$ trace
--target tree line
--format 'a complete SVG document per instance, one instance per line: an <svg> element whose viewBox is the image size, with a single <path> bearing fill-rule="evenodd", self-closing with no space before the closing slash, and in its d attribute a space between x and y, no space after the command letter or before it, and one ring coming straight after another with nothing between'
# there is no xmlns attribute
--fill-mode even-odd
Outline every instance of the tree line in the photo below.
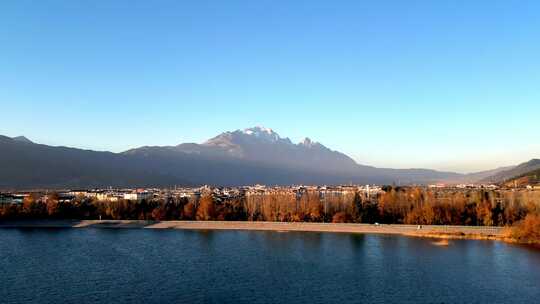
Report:
<svg viewBox="0 0 540 304"><path fill-rule="evenodd" d="M279 191L254 195L247 195L221 200L208 193L198 197L184 197L135 201L124 200L112 201L100 201L92 198L78 197L70 201L60 200L57 194L48 194L45 198L33 195L26 197L21 205L0 205L0 219L77 219L150 220L206 220L251 221L312 222L356 223L373 223L435 225L508 226L523 220L528 214L535 215L540 214L540 191L498 191L478 189L461 190L434 190L418 187L396 187L386 186L383 191L375 196L369 196L361 192L326 193L313 190L297 193L290 191Z"/></svg>

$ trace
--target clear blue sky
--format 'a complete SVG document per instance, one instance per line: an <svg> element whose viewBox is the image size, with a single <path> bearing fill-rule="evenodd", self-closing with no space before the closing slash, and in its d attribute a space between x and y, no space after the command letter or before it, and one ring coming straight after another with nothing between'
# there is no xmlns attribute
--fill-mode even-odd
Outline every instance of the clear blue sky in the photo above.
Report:
<svg viewBox="0 0 540 304"><path fill-rule="evenodd" d="M5 0L0 2L0 133L8 136L25 135L36 142L101 150L119 151L143 145L171 145L183 142L201 142L223 131L262 125L296 141L306 136L351 156L360 163L386 167L419 167L471 171L516 163L540 156L540 1L153 1L46 1Z"/></svg>

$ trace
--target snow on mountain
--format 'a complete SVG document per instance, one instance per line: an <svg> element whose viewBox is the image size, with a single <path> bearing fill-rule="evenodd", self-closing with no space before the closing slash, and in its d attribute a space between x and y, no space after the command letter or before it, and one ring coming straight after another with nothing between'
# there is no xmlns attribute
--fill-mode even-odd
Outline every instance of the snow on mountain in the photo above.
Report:
<svg viewBox="0 0 540 304"><path fill-rule="evenodd" d="M288 180L286 176L292 172L301 176L300 180L324 176L335 182L368 181L377 183L398 181L403 183L433 181L459 177L459 174L429 170L412 170L382 169L359 164L344 153L332 150L317 142L307 137L298 143L294 143L288 138L283 138L272 129L260 126L225 132L214 137L201 144L186 143L171 147L148 147L130 150L125 153L132 155L143 155L148 159L155 159L165 157L179 161L187 157L191 160L187 163L201 161L202 167L207 166L202 172L206 172L211 164L221 163L226 164L236 164L230 169L214 169L214 174L223 170L224 178L231 174L242 174L246 172L256 172L263 174L264 170L272 170L273 174L281 175L271 177L278 183ZM249 180L249 173L241 177ZM324 179L316 179L320 182Z"/></svg>
<svg viewBox="0 0 540 304"><path fill-rule="evenodd" d="M242 132L244 134L271 141L277 141L281 139L279 135L271 129L260 126L256 126L256 127L244 129ZM237 130L236 132L240 131L241 130Z"/></svg>
<svg viewBox="0 0 540 304"><path fill-rule="evenodd" d="M358 164L345 154L330 149L307 138L297 144L293 143L287 138L282 138L273 130L262 127L256 127L223 133L202 144L185 143L174 146L145 146L120 153L98 152L73 148L57 147L29 143L23 138L11 138L0 135L0 167L3 174L0 178L0 187L101 187L105 185L112 185L121 187L137 185L145 186L163 186L179 184L243 185L259 183L266 184L331 184L354 183L424 183L441 180L456 179L461 174L415 169L383 169ZM35 168L39 168L44 174L36 175Z"/></svg>
<svg viewBox="0 0 540 304"><path fill-rule="evenodd" d="M253 143L279 143L292 144L289 138L281 138L280 135L271 129L260 126L249 128L242 130L231 131L222 133L219 135L205 142L203 145L229 147L233 145L241 145Z"/></svg>

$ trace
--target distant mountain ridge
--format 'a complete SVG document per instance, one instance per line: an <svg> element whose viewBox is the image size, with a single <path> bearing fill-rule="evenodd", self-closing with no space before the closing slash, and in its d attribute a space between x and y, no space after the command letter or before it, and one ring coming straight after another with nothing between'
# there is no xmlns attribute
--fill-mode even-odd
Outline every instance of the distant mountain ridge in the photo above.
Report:
<svg viewBox="0 0 540 304"><path fill-rule="evenodd" d="M0 189L43 188L57 188L94 187L140 185L169 184L171 177L161 173L153 171L120 154L108 152L100 152L64 147L55 147L33 143L29 141L14 139L4 136L0 136ZM153 183L148 183L149 179Z"/></svg>
<svg viewBox="0 0 540 304"><path fill-rule="evenodd" d="M255 127L247 129L223 133L201 144L189 143L180 144L176 146L156 147L144 147L128 150L124 154L133 155L148 154L157 150L197 155L203 158L232 159L239 159L274 165L278 164L283 165L303 166L313 168L314 162L319 162L323 169L331 171L342 170L349 170L351 166L356 165L355 161L344 154L329 149L322 145L307 138L300 143L295 144L288 138L282 138L272 130L264 127Z"/></svg>
<svg viewBox="0 0 540 304"><path fill-rule="evenodd" d="M24 136L16 136L18 137L13 137L12 139L19 142L28 143L33 143L33 142L29 140L29 139Z"/></svg>
<svg viewBox="0 0 540 304"><path fill-rule="evenodd" d="M537 170L530 171L519 176L515 177L510 180L506 180L504 183L506 186L513 187L536 186L540 186L540 169L535 169Z"/></svg>
<svg viewBox="0 0 540 304"><path fill-rule="evenodd" d="M284 172L292 171L304 176L300 178L291 178L289 183L307 183L307 182L324 184L351 183L394 183L398 184L421 183L461 176L460 174L449 172L442 172L426 169L387 169L357 164L353 159L340 152L334 151L319 143L307 138L295 145L289 138L283 138L271 129L263 127L253 127L248 129L225 132L201 144L188 143L175 146L161 147L144 147L130 150L123 153L154 159L161 159L165 157L171 159L178 158L187 155L213 161L242 162ZM282 180L271 179L270 184L284 184Z"/></svg>
<svg viewBox="0 0 540 304"><path fill-rule="evenodd" d="M426 183L463 180L468 176L467 180L484 178L489 174L485 172L470 176L451 172L443 172L426 169L399 169L379 168L358 164L351 158L340 152L332 150L308 138L298 143L294 143L288 138L283 138L272 129L261 127L254 127L246 129L222 133L201 144L185 143L174 146L146 146L119 153L91 151L73 148L48 146L34 143L24 137L11 138L0 135L0 188L39 188L114 187L166 187L176 185L197 185L208 184L225 186L246 185L258 183L272 185L297 184L397 184ZM491 173L501 173L497 170Z"/></svg>
<svg viewBox="0 0 540 304"><path fill-rule="evenodd" d="M509 180L523 175L536 170L540 169L540 159L532 159L531 161L525 162L514 167L509 168L508 170L504 170L496 173L481 180L482 182L501 183L505 182Z"/></svg>
<svg viewBox="0 0 540 304"><path fill-rule="evenodd" d="M293 144L289 138L282 138L275 132L272 129L261 127L252 128L223 133L205 142L203 146L220 148L227 147L227 153L233 157L240 157L246 160L263 163L271 165L281 165L298 167L302 167L307 169L322 170L326 172L332 172L349 171L351 167L356 165L355 161L344 154L336 151L331 150L319 143L311 141L308 137L298 144Z"/></svg>
<svg viewBox="0 0 540 304"><path fill-rule="evenodd" d="M505 167L501 167L494 169L477 172L472 173L464 174L460 176L456 179L451 179L445 181L451 183L457 184L481 183L491 183L494 181L490 181L489 178L504 171L511 170L517 166L507 166Z"/></svg>

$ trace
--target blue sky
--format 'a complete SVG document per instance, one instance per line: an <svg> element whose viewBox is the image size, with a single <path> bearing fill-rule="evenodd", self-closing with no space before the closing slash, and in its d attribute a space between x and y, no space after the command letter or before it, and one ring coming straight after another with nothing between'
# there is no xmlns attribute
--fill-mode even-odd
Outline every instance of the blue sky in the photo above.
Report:
<svg viewBox="0 0 540 304"><path fill-rule="evenodd" d="M0 133L8 136L25 135L36 142L101 150L121 151L143 145L171 145L183 142L201 142L221 132L261 125L272 128L283 136L299 142L304 135L351 156L360 163L384 167L424 167L465 172L518 163L540 155L540 17L540 1L125 1L12 1L0 1L0 109L3 114Z"/></svg>

